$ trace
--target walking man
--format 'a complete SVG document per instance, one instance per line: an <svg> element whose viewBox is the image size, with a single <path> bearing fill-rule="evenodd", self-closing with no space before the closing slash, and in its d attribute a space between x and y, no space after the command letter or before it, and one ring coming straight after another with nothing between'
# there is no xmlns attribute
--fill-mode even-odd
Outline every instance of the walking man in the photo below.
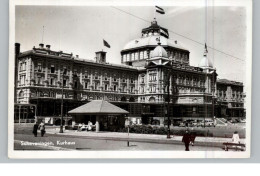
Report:
<svg viewBox="0 0 260 176"><path fill-rule="evenodd" d="M42 121L39 126L39 128L41 132L41 137L43 137L45 133L45 124L42 122L44 121Z"/></svg>
<svg viewBox="0 0 260 176"><path fill-rule="evenodd" d="M186 130L184 136L183 134L182 142L184 142L185 146L185 151L189 151L190 135L188 130Z"/></svg>
<svg viewBox="0 0 260 176"><path fill-rule="evenodd" d="M36 138L37 136L37 131L39 126L37 122L36 122L33 127L33 133Z"/></svg>

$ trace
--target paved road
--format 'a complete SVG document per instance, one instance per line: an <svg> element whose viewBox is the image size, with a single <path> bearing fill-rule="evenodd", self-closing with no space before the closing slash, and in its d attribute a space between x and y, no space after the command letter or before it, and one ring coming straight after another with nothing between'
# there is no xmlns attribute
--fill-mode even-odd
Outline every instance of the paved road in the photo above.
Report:
<svg viewBox="0 0 260 176"><path fill-rule="evenodd" d="M30 134L18 134L16 133L14 137L15 139L14 149L17 150L57 150L61 149L66 150L66 149L91 151L92 150L119 150L123 151L140 150L145 150L150 151L148 150L159 151L184 151L184 145L172 144L159 144L155 143L137 142L130 142L129 148L126 141L121 141L94 139L86 139L71 137L65 137L54 135L50 135L48 134L44 137L35 137ZM189 147L191 151L220 151L223 149L216 147L211 147L195 146L197 145ZM24 142L33 142L37 144L41 142L47 144L47 146L43 146L21 145L21 141Z"/></svg>

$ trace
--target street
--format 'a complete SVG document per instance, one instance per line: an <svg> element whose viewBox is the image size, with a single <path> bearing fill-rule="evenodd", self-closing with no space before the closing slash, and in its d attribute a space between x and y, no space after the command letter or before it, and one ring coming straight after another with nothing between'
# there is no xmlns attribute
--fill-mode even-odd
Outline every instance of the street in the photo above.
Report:
<svg viewBox="0 0 260 176"><path fill-rule="evenodd" d="M157 151L184 151L184 144L181 142L182 136L175 136L167 141L166 136L162 135L144 134L137 134L131 133L130 144L131 145L127 146L127 134L125 133L102 132L98 133L92 132L79 132L70 130L65 132L61 134L59 132L59 127L51 126L46 126L47 133L43 136L45 137L40 137L40 131L38 131L38 137L34 137L32 133L32 128L33 124L16 124L14 131L14 150L91 150L100 150L100 151L104 150L133 151L143 150L150 151L148 150ZM190 147L190 151L222 151L222 143L231 141L231 137L225 138L209 138L197 137L195 141L195 145ZM209 130L222 135L225 134L232 135L233 131L238 130L243 137L243 133L244 127L235 126L231 125L233 126L210 128L203 130ZM244 139L241 139L241 142L244 143Z"/></svg>
<svg viewBox="0 0 260 176"><path fill-rule="evenodd" d="M136 142L130 142L129 148L126 141L105 140L103 139L83 139L79 137L72 137L53 135L46 134L44 137L34 137L33 134L15 134L15 139L14 150L57 150L62 149L85 150L83 151L90 150L120 150L122 151L127 150L132 151L142 150L165 151L169 150L176 151L184 151L184 145L174 144L160 144L156 143ZM218 147L214 147L198 146L190 146L190 151L222 151L222 149ZM44 142L53 143L55 147L43 147L28 145L21 145L21 141L26 142L26 141L39 143L40 142Z"/></svg>

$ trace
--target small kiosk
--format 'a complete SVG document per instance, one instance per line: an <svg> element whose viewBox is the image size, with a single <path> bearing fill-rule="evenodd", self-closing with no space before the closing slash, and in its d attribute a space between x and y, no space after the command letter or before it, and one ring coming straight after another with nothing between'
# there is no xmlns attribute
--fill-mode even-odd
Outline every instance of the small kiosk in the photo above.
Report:
<svg viewBox="0 0 260 176"><path fill-rule="evenodd" d="M92 101L68 112L68 114L72 115L72 126L78 123L83 123L87 124L88 122L89 121L96 125L96 132L103 131L115 131L119 128L124 127L126 118L129 113L129 112L114 105L106 101L102 100L92 100Z"/></svg>

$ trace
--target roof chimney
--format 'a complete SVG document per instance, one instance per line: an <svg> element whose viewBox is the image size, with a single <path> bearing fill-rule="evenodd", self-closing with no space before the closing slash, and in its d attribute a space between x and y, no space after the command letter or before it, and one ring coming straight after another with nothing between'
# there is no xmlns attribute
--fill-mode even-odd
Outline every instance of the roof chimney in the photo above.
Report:
<svg viewBox="0 0 260 176"><path fill-rule="evenodd" d="M76 58L79 58L79 55L76 55Z"/></svg>
<svg viewBox="0 0 260 176"><path fill-rule="evenodd" d="M19 55L20 53L20 43L15 43L15 55Z"/></svg>
<svg viewBox="0 0 260 176"><path fill-rule="evenodd" d="M96 51L96 62L99 63L106 63L106 52L102 51L98 51L97 53Z"/></svg>
<svg viewBox="0 0 260 176"><path fill-rule="evenodd" d="M51 45L46 45L46 49L49 50L50 50Z"/></svg>
<svg viewBox="0 0 260 176"><path fill-rule="evenodd" d="M39 48L43 49L44 45L45 44L41 43L39 44Z"/></svg>

